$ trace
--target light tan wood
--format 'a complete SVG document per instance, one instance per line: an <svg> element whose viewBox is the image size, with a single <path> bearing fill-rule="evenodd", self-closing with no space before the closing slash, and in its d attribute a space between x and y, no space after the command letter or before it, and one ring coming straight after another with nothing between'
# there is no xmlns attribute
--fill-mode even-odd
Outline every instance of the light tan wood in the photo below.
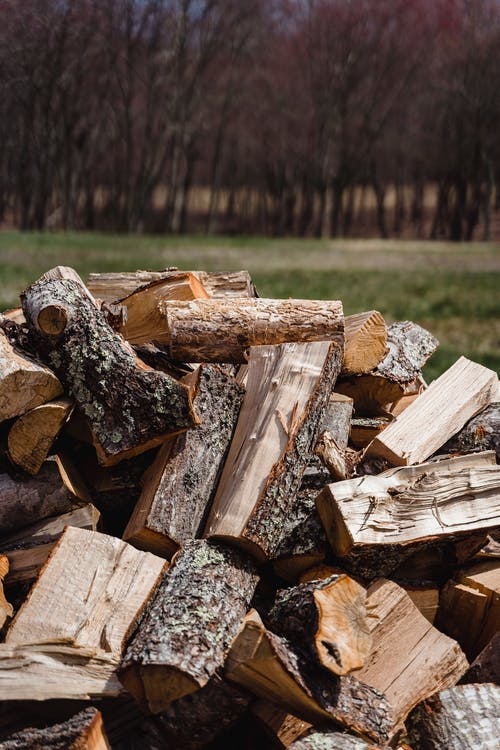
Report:
<svg viewBox="0 0 500 750"><path fill-rule="evenodd" d="M322 580L330 577L333 575L339 575L345 572L341 569L330 565L323 564L319 564L306 571L301 575L299 580L301 583L316 580Z"/></svg>
<svg viewBox="0 0 500 750"><path fill-rule="evenodd" d="M141 552L113 537L68 526L51 554L29 596L17 614L7 633L5 643L0 645L0 691L14 700L23 699L45 700L51 698L87 699L92 697L118 694L122 690L115 674L126 640L146 604L155 591L167 567L164 560L148 553Z"/></svg>
<svg viewBox="0 0 500 750"><path fill-rule="evenodd" d="M366 452L366 456L378 456L386 459L394 465L406 465L424 461L443 445L453 435L460 430L469 419L484 408L496 398L498 378L495 372L462 357L411 403L382 434L373 440Z"/></svg>
<svg viewBox="0 0 500 750"><path fill-rule="evenodd" d="M379 374L376 372L344 378L336 384L336 392L343 394L352 398L354 402L354 410L357 417L383 416L388 415L390 406L401 399L404 394L404 385Z"/></svg>
<svg viewBox="0 0 500 750"><path fill-rule="evenodd" d="M298 488L308 455L314 444L321 416L309 424L309 413L316 401L316 410L321 402L326 410L330 393L332 372L332 357L337 356L328 341L303 344L285 344L275 347L251 347L247 387L236 428L205 529L205 536L226 539L246 547L260 559L273 552L280 540L280 528L293 500L293 484L288 488L280 503L273 499L267 516L269 488L277 484L284 472L295 472L294 485ZM306 432L304 446L307 442L310 447L297 453L295 442L300 429ZM288 453L293 457L286 467L284 460ZM331 375L325 376L328 369Z"/></svg>
<svg viewBox="0 0 500 750"><path fill-rule="evenodd" d="M355 674L358 679L383 692L393 708L396 720L402 722L410 710L418 703L439 690L453 686L467 670L468 662L458 643L435 629L418 610L406 592L394 582L382 579L371 585L368 590L367 606L373 641L372 650L363 668Z"/></svg>
<svg viewBox="0 0 500 750"><path fill-rule="evenodd" d="M458 640L470 660L474 659L500 628L500 560L488 560L465 569L454 581L449 581L442 591L439 605L438 626L447 633Z"/></svg>
<svg viewBox="0 0 500 750"><path fill-rule="evenodd" d="M3 555L0 555L0 628L2 628L7 618L13 616L13 607L7 600L4 595L3 582L9 571L9 561L7 557Z"/></svg>
<svg viewBox="0 0 500 750"><path fill-rule="evenodd" d="M22 308L14 308L2 312L1 316L20 325L26 325L26 320L23 313Z"/></svg>
<svg viewBox="0 0 500 750"><path fill-rule="evenodd" d="M36 407L61 395L63 391L62 385L51 370L29 358L12 346L4 332L0 329L0 421L16 417Z"/></svg>
<svg viewBox="0 0 500 750"><path fill-rule="evenodd" d="M8 437L8 451L11 461L32 475L36 475L46 459L55 440L63 426L73 410L74 404L70 398L61 398L41 405L19 417L11 427Z"/></svg>
<svg viewBox="0 0 500 750"><path fill-rule="evenodd" d="M439 587L423 587L421 588L409 587L405 585L404 587L408 595L414 604L421 613L431 624L435 623L437 613L439 604Z"/></svg>
<svg viewBox="0 0 500 750"><path fill-rule="evenodd" d="M389 426L392 420L388 417L373 417L369 418L355 418L351 421L350 434L350 441L355 448L360 449L364 448L380 433Z"/></svg>
<svg viewBox="0 0 500 750"><path fill-rule="evenodd" d="M126 310L125 322L117 330L132 344L140 344L157 340L164 332L164 322L158 308L159 303L168 300L177 300L184 301L196 299L208 299L209 295L199 280L194 274L187 272L178 272L177 274L158 281L154 281L121 300L120 303Z"/></svg>
<svg viewBox="0 0 500 750"><path fill-rule="evenodd" d="M385 356L387 343L387 331L384 317L377 311L373 310L346 316L345 321L345 346L344 361L342 371L342 375L355 375L366 374L376 367Z"/></svg>
<svg viewBox="0 0 500 750"><path fill-rule="evenodd" d="M252 716L256 718L275 747L279 750L286 748L293 742L307 732L310 728L311 724L291 714L284 709L268 701L260 699L251 704L250 709Z"/></svg>

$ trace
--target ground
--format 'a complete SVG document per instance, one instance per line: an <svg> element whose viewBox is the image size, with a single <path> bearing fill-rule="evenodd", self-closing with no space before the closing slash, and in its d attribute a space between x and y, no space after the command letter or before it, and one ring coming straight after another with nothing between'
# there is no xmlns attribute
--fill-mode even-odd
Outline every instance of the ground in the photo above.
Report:
<svg viewBox="0 0 500 750"><path fill-rule="evenodd" d="M73 266L85 278L90 271L157 269L174 266L185 269L216 270L248 269L261 296L342 299L346 314L376 308L389 320L411 319L425 326L439 338L441 346L425 368L426 379L430 381L463 354L498 371L500 367L500 243L459 244L439 242L364 240L313 240L191 236L176 237L107 235L87 233L28 234L0 232L0 309L17 306L19 292L43 272L58 264Z"/></svg>

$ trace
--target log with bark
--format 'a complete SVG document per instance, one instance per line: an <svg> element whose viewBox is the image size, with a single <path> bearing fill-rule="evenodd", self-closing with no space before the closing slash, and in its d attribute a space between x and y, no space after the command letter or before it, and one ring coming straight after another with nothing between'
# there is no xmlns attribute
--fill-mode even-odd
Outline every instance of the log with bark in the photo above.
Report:
<svg viewBox="0 0 500 750"><path fill-rule="evenodd" d="M38 349L55 370L70 395L89 420L94 434L95 447L102 463L112 464L143 451L164 440L167 435L184 431L198 422L192 406L190 388L165 374L152 370L138 360L120 336L114 333L90 297L83 293L79 283L70 279L54 280L41 278L22 294L23 308Z"/></svg>
<svg viewBox="0 0 500 750"><path fill-rule="evenodd" d="M236 634L255 590L257 578L253 565L238 552L204 540L190 540L175 556L168 574L164 579L153 602L128 647L121 665L120 678L126 688L146 710L156 714L163 711L175 700L203 687L222 665L232 640Z"/></svg>
<svg viewBox="0 0 500 750"><path fill-rule="evenodd" d="M320 459L334 480L348 479L349 469L346 459L346 451L348 444L353 406L352 398L334 392L331 398L322 423L319 437L315 447L315 453Z"/></svg>
<svg viewBox="0 0 500 750"><path fill-rule="evenodd" d="M479 653L472 663L469 669L461 679L461 683L479 683L488 682L500 684L500 629L495 634L484 649Z"/></svg>
<svg viewBox="0 0 500 750"><path fill-rule="evenodd" d="M368 446L366 455L385 458L394 465L405 465L424 461L446 442L449 438L462 428L469 419L495 401L498 387L498 379L495 372L465 358L461 357L457 362L428 387L409 407L405 409L389 427Z"/></svg>
<svg viewBox="0 0 500 750"><path fill-rule="evenodd" d="M440 343L429 331L410 321L403 321L390 324L387 329L387 353L377 367L377 373L399 383L408 383L418 377L427 360L434 352Z"/></svg>
<svg viewBox="0 0 500 750"><path fill-rule="evenodd" d="M206 536L233 542L245 548L261 560L275 555L281 540L283 522L291 510L308 460L316 441L322 418L328 403L341 364L342 348L328 341L304 344L287 344L271 347L255 347L251 349L246 392L231 446L221 477L205 531Z"/></svg>
<svg viewBox="0 0 500 750"><path fill-rule="evenodd" d="M79 712L63 723L53 725L42 728L27 728L11 736L0 743L0 750L61 750L110 750L111 746L108 741L100 713L95 707L90 707Z"/></svg>
<svg viewBox="0 0 500 750"><path fill-rule="evenodd" d="M310 723L291 714L286 710L264 699L260 699L253 702L250 708L251 714L263 729L268 739L276 750L282 750L289 747L294 741L306 733L311 727Z"/></svg>
<svg viewBox="0 0 500 750"><path fill-rule="evenodd" d="M66 398L59 398L36 407L18 418L9 430L8 441L8 455L12 462L31 475L35 475L39 472L64 424L69 417L73 409L73 400Z"/></svg>
<svg viewBox="0 0 500 750"><path fill-rule="evenodd" d="M307 654L318 663L336 675L344 675L361 668L371 648L372 642L366 616L366 590L349 576L340 574L332 576L323 580L304 583L278 592L274 605L269 614L269 625L274 632L288 639L295 649Z"/></svg>
<svg viewBox="0 0 500 750"><path fill-rule="evenodd" d="M122 689L115 674L127 638L159 584L167 566L163 559L137 550L118 539L98 533L67 527L42 570L39 577L8 631L4 643L0 645L0 691L12 700L61 698L84 699L107 695L118 695Z"/></svg>
<svg viewBox="0 0 500 750"><path fill-rule="evenodd" d="M194 406L202 421L199 426L165 442L148 474L141 494L124 534L124 539L138 547L165 556L171 556L182 543L199 535L209 509L224 460L229 447L243 398L244 390L236 381L213 365L202 365L196 375Z"/></svg>
<svg viewBox="0 0 500 750"><path fill-rule="evenodd" d="M370 578L388 574L414 551L449 541L457 543L479 534L479 547L483 535L500 525L500 468L490 463L494 456L492 451L478 457L466 456L413 466L391 469L377 476L367 476L328 485L317 497L317 507L331 546L335 554L343 559L348 568Z"/></svg>
<svg viewBox="0 0 500 750"><path fill-rule="evenodd" d="M499 708L500 702L500 687L489 683L462 685L441 691L418 705L411 714L408 720L409 738L413 750L468 750L473 748L479 750L497 750L500 730Z"/></svg>
<svg viewBox="0 0 500 750"><path fill-rule="evenodd" d="M388 427L393 419L388 415L383 417L363 417L351 419L350 442L357 450L362 449L367 447L372 440Z"/></svg>
<svg viewBox="0 0 500 750"><path fill-rule="evenodd" d="M342 375L359 375L368 373L382 361L386 353L387 341L387 331L383 316L376 310L350 315L345 317L345 350L342 371Z"/></svg>
<svg viewBox="0 0 500 750"><path fill-rule="evenodd" d="M313 729L290 745L289 746L290 750L383 750L382 746L367 742L360 738L331 730L319 731Z"/></svg>
<svg viewBox="0 0 500 750"><path fill-rule="evenodd" d="M495 450L497 459L500 464L500 402L496 402L491 404L466 423L463 428L446 443L442 447L442 452L447 453L466 453L490 450Z"/></svg>

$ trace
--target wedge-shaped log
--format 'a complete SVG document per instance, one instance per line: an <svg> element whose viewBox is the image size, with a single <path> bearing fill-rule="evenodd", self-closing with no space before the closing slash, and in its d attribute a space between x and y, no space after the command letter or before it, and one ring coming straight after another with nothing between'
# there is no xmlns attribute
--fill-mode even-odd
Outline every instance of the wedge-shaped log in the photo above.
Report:
<svg viewBox="0 0 500 750"><path fill-rule="evenodd" d="M179 278L185 277L186 273L176 270L168 270L156 272L140 270L133 272L90 273L87 286L90 292L103 301L111 303L123 299L145 285L160 281L166 281L174 284L178 283ZM256 296L254 287L248 271L224 272L211 272L195 271L190 274L197 278L211 297L252 297Z"/></svg>
<svg viewBox="0 0 500 750"><path fill-rule="evenodd" d="M95 707L89 707L76 714L65 722L42 728L29 728L12 735L0 743L0 750L38 750L45 748L52 750L111 750L103 725L101 713Z"/></svg>
<svg viewBox="0 0 500 750"><path fill-rule="evenodd" d="M343 348L327 341L304 344L286 344L274 347L256 347L251 349L246 392L228 457L225 463L205 532L206 536L227 540L245 547L260 560L273 556L281 540L283 523L291 509L308 460L316 441L322 418L328 403L341 362Z"/></svg>
<svg viewBox="0 0 500 750"><path fill-rule="evenodd" d="M53 372L45 366L30 358L12 345L3 330L0 330L0 422L21 415L37 406L60 396L64 390L61 383Z"/></svg>
<svg viewBox="0 0 500 750"><path fill-rule="evenodd" d="M320 664L336 675L344 675L362 667L372 645L372 641L367 622L365 605L366 591L363 587L347 575L335 575L324 580L305 583L278 592L274 605L269 614L269 624L272 630L290 641L295 648L309 654Z"/></svg>
<svg viewBox="0 0 500 750"><path fill-rule="evenodd" d="M390 324L387 329L387 344L388 352L376 368L378 373L392 380L403 383L408 383L416 378L427 360L437 348L439 344L438 340L428 331L420 326L410 321L403 321Z"/></svg>
<svg viewBox="0 0 500 750"><path fill-rule="evenodd" d="M67 527L26 600L8 631L4 644L0 644L0 692L12 700L61 698L82 699L120 694L122 688L115 675L127 636L155 591L168 565L163 559L138 550L111 536L71 527Z"/></svg>
<svg viewBox="0 0 500 750"><path fill-rule="evenodd" d="M500 463L500 402L496 401L466 423L463 428L446 443L441 449L443 453L465 453L489 450L495 450L498 462Z"/></svg>
<svg viewBox="0 0 500 750"><path fill-rule="evenodd" d="M38 349L54 368L68 392L89 420L94 434L95 447L102 463L112 464L143 451L164 440L167 435L182 432L198 422L192 407L190 388L166 374L153 370L137 359L128 345L109 326L89 295L82 291L83 284L69 279L47 279L42 278L23 293L23 308Z"/></svg>
<svg viewBox="0 0 500 750"><path fill-rule="evenodd" d="M493 637L488 644L478 655L472 663L469 669L463 677L461 683L479 683L488 682L500 684L500 629Z"/></svg>
<svg viewBox="0 0 500 750"><path fill-rule="evenodd" d="M61 398L41 405L19 417L12 426L8 435L8 451L11 461L30 474L35 475L39 472L56 438L73 409L73 400L66 398Z"/></svg>
<svg viewBox="0 0 500 750"><path fill-rule="evenodd" d="M140 704L153 713L160 713L173 701L203 687L222 665L230 645L245 615L256 586L257 578L253 565L236 551L202 540L190 540L175 556L168 574L163 581L153 602L127 649L120 669L120 678L124 685Z"/></svg>
<svg viewBox="0 0 500 750"><path fill-rule="evenodd" d="M142 492L133 514L124 533L124 539L138 547L165 556L170 556L182 543L197 536L208 511L237 420L243 398L244 390L235 380L213 365L201 365L196 376L197 383L194 406L202 421L196 428L166 441L150 470Z"/></svg>
<svg viewBox="0 0 500 750"><path fill-rule="evenodd" d="M202 299L185 302L164 301L159 303L159 310L164 322L164 333L156 336L156 341L164 345L173 360L193 362L224 362L243 363L247 362L246 351L249 347L280 344L289 342L333 341L339 344L343 343L344 331L344 319L341 301L284 300L268 299L243 299Z"/></svg>
<svg viewBox="0 0 500 750"><path fill-rule="evenodd" d="M382 434L375 438L367 449L367 455L382 457L394 465L406 465L424 461L446 442L450 437L460 430L470 418L496 400L498 384L498 379L495 372L462 357L413 401Z"/></svg>
<svg viewBox="0 0 500 750"><path fill-rule="evenodd" d="M403 560L418 549L448 541L460 541L479 532L483 534L500 525L500 467L486 463L495 454L488 452L485 458L485 465L474 465L474 459L467 456L389 470L377 476L368 476L328 485L317 497L316 504L334 554L345 558L349 568L367 577L389 574Z"/></svg>
<svg viewBox="0 0 500 750"><path fill-rule="evenodd" d="M342 375L359 375L368 373L382 361L386 353L387 341L387 333L386 326L383 316L376 310L351 315L345 317L345 350L342 371Z"/></svg>
<svg viewBox="0 0 500 750"><path fill-rule="evenodd" d="M68 512L81 504L78 498L69 491L64 484L55 461L50 460L45 462L37 476L32 478L14 479L8 474L0 474L0 528L3 535L47 517Z"/></svg>
<svg viewBox="0 0 500 750"><path fill-rule="evenodd" d="M471 566L461 572L445 586L441 593L437 623L439 628L452 637L459 641L469 659L473 660L488 643L495 633L500 630L500 560L488 560Z"/></svg>
<svg viewBox="0 0 500 750"><path fill-rule="evenodd" d="M383 750L380 746L376 746L352 735L347 735L339 732L329 731L318 731L313 729L304 736L289 745L290 750L318 750L319 747L322 750Z"/></svg>
<svg viewBox="0 0 500 750"><path fill-rule="evenodd" d="M409 739L414 750L466 750L474 748L478 750L497 750L500 730L499 708L500 702L500 687L489 683L475 685L460 685L437 693L417 706L408 719Z"/></svg>
<svg viewBox="0 0 500 750"><path fill-rule="evenodd" d="M415 705L437 691L454 685L468 668L468 663L457 642L444 635L430 624L426 618L420 613L404 590L392 581L379 580L368 589L367 607L372 628L373 648L364 666L356 675L359 680L384 693L393 710L396 721L401 722Z"/></svg>
<svg viewBox="0 0 500 750"><path fill-rule="evenodd" d="M384 696L377 690L371 688L352 676L335 677L322 668L305 659L292 649L287 640L265 629L256 611L252 610L245 619L245 623L234 641L225 666L225 673L227 677L259 696L283 707L297 716L313 723L333 723L376 741L385 742L391 734L394 726L390 708Z"/></svg>

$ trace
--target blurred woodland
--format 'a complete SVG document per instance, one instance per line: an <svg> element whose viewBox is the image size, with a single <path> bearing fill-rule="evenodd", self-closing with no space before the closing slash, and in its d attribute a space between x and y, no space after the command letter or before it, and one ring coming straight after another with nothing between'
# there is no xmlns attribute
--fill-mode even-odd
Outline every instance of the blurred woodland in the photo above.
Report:
<svg viewBox="0 0 500 750"><path fill-rule="evenodd" d="M145 232L261 233L269 235L418 237L484 241L500 234L500 3L494 0L0 0L0 224L25 229L61 228Z"/></svg>

